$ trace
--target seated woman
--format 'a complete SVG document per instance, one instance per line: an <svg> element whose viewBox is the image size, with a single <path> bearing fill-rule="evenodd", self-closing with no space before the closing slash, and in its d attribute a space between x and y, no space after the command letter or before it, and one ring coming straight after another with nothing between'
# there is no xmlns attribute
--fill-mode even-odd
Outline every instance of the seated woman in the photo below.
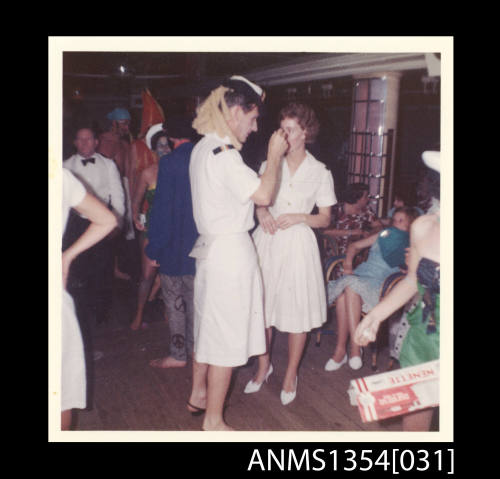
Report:
<svg viewBox="0 0 500 479"><path fill-rule="evenodd" d="M361 318L361 311L368 312L379 302L380 289L386 277L398 271L405 261L405 250L409 245L409 227L417 215L416 211L412 208L403 207L396 210L393 217L392 226L376 234L350 244L347 250L346 258L344 262L344 277L328 282L328 303L332 304L336 300L336 314L338 329L337 344L333 355L324 366L326 371L337 370L348 361L347 348L347 338L351 336L349 366L356 370L362 368L361 349L353 340L355 330ZM355 255L362 249L370 247L368 259L353 271L352 262Z"/></svg>

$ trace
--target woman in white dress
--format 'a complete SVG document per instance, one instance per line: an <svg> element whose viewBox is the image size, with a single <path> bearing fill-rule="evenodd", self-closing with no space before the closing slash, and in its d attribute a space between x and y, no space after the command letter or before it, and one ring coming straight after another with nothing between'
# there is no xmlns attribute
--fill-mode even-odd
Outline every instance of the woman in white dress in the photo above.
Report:
<svg viewBox="0 0 500 479"><path fill-rule="evenodd" d="M73 260L81 253L94 245L110 233L118 224L117 219L111 211L99 200L87 192L82 183L67 169L63 167L63 196L62 200L63 214L63 230L65 230L70 209L73 208L90 220L90 224L84 233L62 253L62 275L63 287L62 310L62 365L61 398L61 430L70 430L72 418L72 409L77 408L82 409L86 407L86 375L83 344L80 329L76 315L73 299L66 289L68 274Z"/></svg>
<svg viewBox="0 0 500 479"><path fill-rule="evenodd" d="M288 340L289 358L281 393L281 402L285 405L293 401L296 395L298 366L303 353L308 331L320 327L326 320L326 301L325 288L318 244L312 228L326 227L330 224L331 207L337 202L334 190L333 177L325 165L317 160L306 150L305 145L314 141L319 129L319 123L312 109L304 104L290 104L280 111L280 125L287 135L288 147L282 164L280 185L273 203L270 207L258 207L256 213L260 225L253 234L263 278L267 352L259 357L258 372L245 388L246 393L257 392L273 371L270 356L270 349L273 327L280 331L289 333ZM319 208L317 214L311 214L315 205ZM261 168L261 174L267 166L265 161Z"/></svg>

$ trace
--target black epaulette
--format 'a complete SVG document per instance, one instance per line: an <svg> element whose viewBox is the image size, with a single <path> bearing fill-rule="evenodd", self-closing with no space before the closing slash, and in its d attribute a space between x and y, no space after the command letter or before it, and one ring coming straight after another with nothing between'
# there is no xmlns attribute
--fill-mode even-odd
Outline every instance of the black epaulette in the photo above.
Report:
<svg viewBox="0 0 500 479"><path fill-rule="evenodd" d="M229 144L226 145L223 145L218 147L213 150L213 154L216 155L221 152L224 151L236 148L233 145Z"/></svg>

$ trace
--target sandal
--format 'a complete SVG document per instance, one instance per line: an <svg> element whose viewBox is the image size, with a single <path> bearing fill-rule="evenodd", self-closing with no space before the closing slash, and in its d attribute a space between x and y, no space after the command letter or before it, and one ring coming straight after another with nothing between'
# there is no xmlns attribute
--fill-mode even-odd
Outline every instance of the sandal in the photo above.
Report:
<svg viewBox="0 0 500 479"><path fill-rule="evenodd" d="M198 407L193 405L188 401L187 402L188 410L190 411L193 416L199 416L205 413L206 409ZM191 408L195 410L196 411L192 411L188 408Z"/></svg>

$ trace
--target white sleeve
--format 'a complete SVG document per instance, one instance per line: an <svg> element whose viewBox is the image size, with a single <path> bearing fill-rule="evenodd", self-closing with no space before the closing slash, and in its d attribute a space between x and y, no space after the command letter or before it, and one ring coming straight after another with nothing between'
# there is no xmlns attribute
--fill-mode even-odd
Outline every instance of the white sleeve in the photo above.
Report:
<svg viewBox="0 0 500 479"><path fill-rule="evenodd" d="M75 177L71 171L66 168L63 168L63 202L68 208L72 208L80 204L85 196L86 190L83 184Z"/></svg>
<svg viewBox="0 0 500 479"><path fill-rule="evenodd" d="M224 166L225 184L227 187L241 203L246 203L257 190L261 183L261 181L256 172L246 165L243 161L239 153L232 150L218 154L222 156L216 160L223 162Z"/></svg>
<svg viewBox="0 0 500 479"><path fill-rule="evenodd" d="M317 193L316 198L316 205L319 207L325 207L334 205L338 202L335 194L333 177L330 170L325 167L322 173L320 182L320 186Z"/></svg>

